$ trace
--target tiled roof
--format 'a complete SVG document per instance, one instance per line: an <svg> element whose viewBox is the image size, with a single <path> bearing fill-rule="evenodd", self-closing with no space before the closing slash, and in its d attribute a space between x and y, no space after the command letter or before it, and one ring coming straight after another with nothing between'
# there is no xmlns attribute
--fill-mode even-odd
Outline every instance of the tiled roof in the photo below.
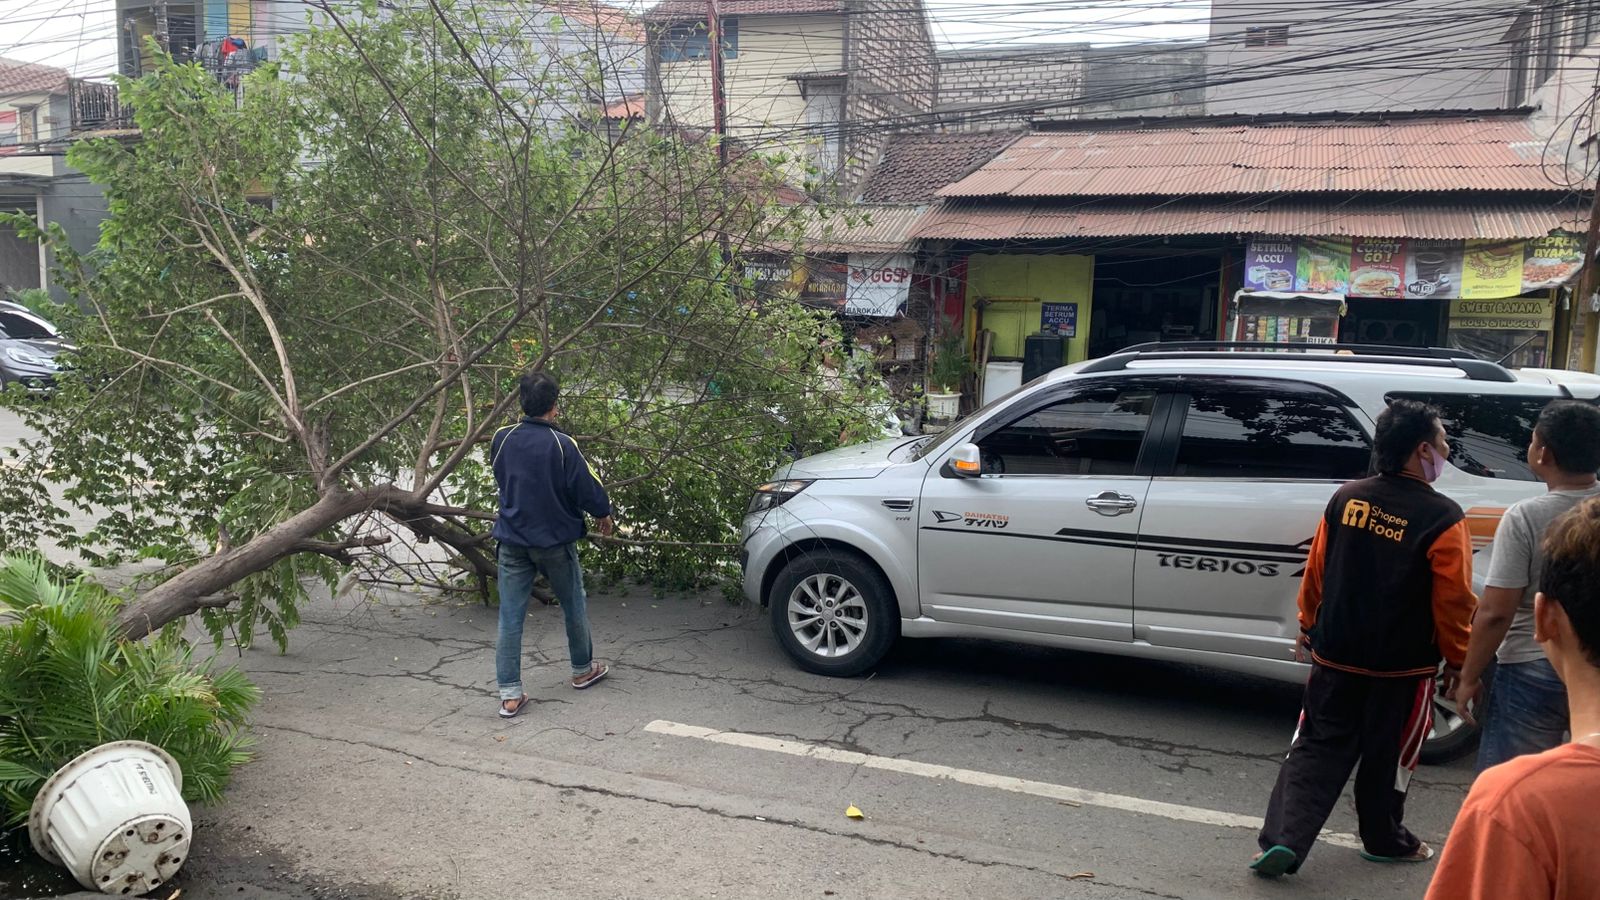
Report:
<svg viewBox="0 0 1600 900"><path fill-rule="evenodd" d="M843 6L841 0L720 0L719 11L722 16L782 15L827 13L840 12ZM702 19L706 18L707 4L702 0L663 0L645 13L645 19L652 21L691 19Z"/></svg>
<svg viewBox="0 0 1600 900"><path fill-rule="evenodd" d="M902 134L890 138L878 163L869 174L862 195L862 201L877 203L916 203L931 201L939 190L960 180L1019 138L1017 132L974 132L939 134Z"/></svg>
<svg viewBox="0 0 1600 900"><path fill-rule="evenodd" d="M644 41L643 27L626 10L597 0L548 0L544 4L549 11L578 23L634 41Z"/></svg>
<svg viewBox="0 0 1600 900"><path fill-rule="evenodd" d="M930 210L911 230L914 238L982 241L1194 235L1227 235L1342 236L1383 238L1456 239L1519 239L1543 236L1554 230L1581 230L1588 219L1582 205L1575 200L1551 201L1463 200L1454 203L1436 198L1390 198L1283 200L1253 204L1218 198L1196 198L1153 205L1145 201L1110 200L1071 204L1048 201L947 200Z"/></svg>
<svg viewBox="0 0 1600 900"><path fill-rule="evenodd" d="M0 96L32 94L62 94L68 91L69 73L64 69L0 57Z"/></svg>
<svg viewBox="0 0 1600 900"><path fill-rule="evenodd" d="M1559 191L1567 172L1546 173L1541 161L1543 145L1522 118L1488 117L1327 125L1307 124L1180 126L1118 130L1076 130L1033 133L1019 140L982 168L938 193L947 198L1006 197L1019 198L1335 192Z"/></svg>
<svg viewBox="0 0 1600 900"><path fill-rule="evenodd" d="M646 97L642 94L633 94L606 106L603 111L603 118L616 120L629 119L642 119L646 113Z"/></svg>

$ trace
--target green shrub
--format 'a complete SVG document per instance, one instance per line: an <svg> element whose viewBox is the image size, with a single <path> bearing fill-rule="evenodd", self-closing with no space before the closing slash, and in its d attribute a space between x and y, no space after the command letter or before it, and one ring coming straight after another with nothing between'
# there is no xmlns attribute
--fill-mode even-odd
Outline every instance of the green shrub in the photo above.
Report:
<svg viewBox="0 0 1600 900"><path fill-rule="evenodd" d="M210 660L198 660L174 627L147 641L124 641L115 636L116 597L86 578L69 581L53 575L46 563L36 556L0 557L0 805L0 827L23 822L38 790L55 770L96 745L119 740L141 740L165 749L182 765L184 798L205 803L219 798L232 769L248 760L249 737L244 729L246 714L259 698L259 691L238 669L214 669Z"/></svg>

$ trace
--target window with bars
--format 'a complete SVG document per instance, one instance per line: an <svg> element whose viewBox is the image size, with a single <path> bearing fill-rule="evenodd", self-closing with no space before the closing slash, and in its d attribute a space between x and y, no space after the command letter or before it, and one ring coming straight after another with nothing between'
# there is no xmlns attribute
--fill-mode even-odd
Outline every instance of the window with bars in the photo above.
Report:
<svg viewBox="0 0 1600 900"><path fill-rule="evenodd" d="M1250 26L1245 29L1245 47L1263 47L1286 46L1289 42L1289 25L1271 25L1269 26Z"/></svg>

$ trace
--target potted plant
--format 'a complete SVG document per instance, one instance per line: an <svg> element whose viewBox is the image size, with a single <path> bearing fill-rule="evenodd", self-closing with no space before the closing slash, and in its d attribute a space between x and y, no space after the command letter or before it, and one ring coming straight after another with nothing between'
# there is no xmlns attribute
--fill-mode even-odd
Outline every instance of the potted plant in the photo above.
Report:
<svg viewBox="0 0 1600 900"><path fill-rule="evenodd" d="M929 370L928 413L930 421L947 423L954 420L958 414L963 381L973 369L960 334L950 333L941 338L937 345Z"/></svg>
<svg viewBox="0 0 1600 900"><path fill-rule="evenodd" d="M260 694L239 670L214 668L209 658L197 659L175 627L144 641L123 641L116 625L117 598L89 580L62 580L37 556L0 557L0 833L25 823L33 846L42 858L67 868L84 887L105 892L142 894L171 878L186 859L192 823L186 802L217 800L232 770L249 758L245 716Z"/></svg>

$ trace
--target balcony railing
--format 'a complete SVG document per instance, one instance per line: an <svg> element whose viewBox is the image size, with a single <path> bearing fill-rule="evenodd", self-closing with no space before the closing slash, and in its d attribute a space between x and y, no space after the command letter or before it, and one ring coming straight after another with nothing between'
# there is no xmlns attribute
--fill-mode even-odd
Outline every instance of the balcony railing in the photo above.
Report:
<svg viewBox="0 0 1600 900"><path fill-rule="evenodd" d="M75 78L69 81L69 94L71 106L71 127L74 132L82 131L133 127L133 116L131 108L121 103L117 86L109 82Z"/></svg>

